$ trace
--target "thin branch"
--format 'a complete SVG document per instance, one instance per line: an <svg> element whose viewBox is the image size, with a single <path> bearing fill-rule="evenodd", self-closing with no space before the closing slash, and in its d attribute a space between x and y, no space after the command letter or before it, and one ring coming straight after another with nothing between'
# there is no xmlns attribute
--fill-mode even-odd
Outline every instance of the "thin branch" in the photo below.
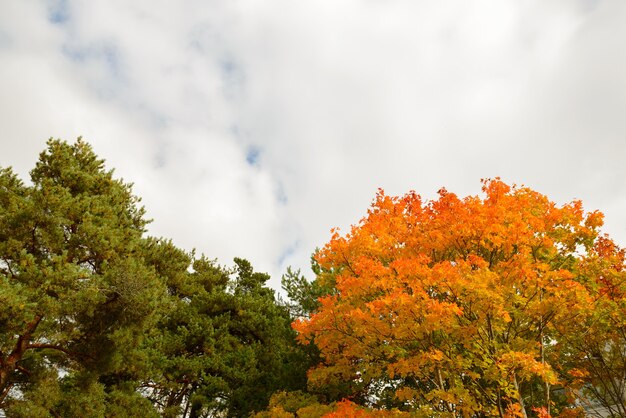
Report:
<svg viewBox="0 0 626 418"><path fill-rule="evenodd" d="M16 369L21 372L28 376L31 376L31 372L25 368L19 365L16 365Z"/></svg>
<svg viewBox="0 0 626 418"><path fill-rule="evenodd" d="M73 355L74 353L64 348L57 345L52 344L34 343L29 345L25 348L30 349L51 349L55 350L60 351L68 355Z"/></svg>

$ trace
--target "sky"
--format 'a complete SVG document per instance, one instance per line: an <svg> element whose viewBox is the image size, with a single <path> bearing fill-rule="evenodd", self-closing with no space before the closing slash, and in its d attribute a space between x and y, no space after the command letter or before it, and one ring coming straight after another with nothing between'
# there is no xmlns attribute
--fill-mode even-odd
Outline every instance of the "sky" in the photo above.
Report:
<svg viewBox="0 0 626 418"><path fill-rule="evenodd" d="M437 0L133 0L0 0L0 167L12 166L25 180L50 136L71 141L81 135L119 176L132 184L152 220L149 234L169 238L180 247L202 253L228 266L234 257L248 258L257 270L271 273L271 285L277 288L288 265L300 269L310 279L309 259L313 251L328 242L333 226L345 232L364 215L379 187L394 196L413 190L430 200L442 186L461 196L480 194L481 178L501 177L506 182L527 185L561 204L580 198L586 210L601 210L605 215L605 232L626 247L626 3L622 0Z"/></svg>

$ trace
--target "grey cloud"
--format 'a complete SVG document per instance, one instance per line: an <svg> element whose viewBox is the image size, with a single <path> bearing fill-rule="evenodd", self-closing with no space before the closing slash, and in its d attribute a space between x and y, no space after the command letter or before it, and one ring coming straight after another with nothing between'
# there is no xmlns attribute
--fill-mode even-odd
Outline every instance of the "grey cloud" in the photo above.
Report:
<svg viewBox="0 0 626 418"><path fill-rule="evenodd" d="M244 0L171 3L103 1L59 1L58 18L43 3L13 1L7 17L1 17L0 34L0 81L5 96L0 101L0 115L8 136L0 163L29 167L48 136L74 137L82 133L123 177L133 182L154 220L150 231L227 263L235 256L249 257L256 267L272 273L275 286L288 264L307 269L310 253L328 240L330 227L347 228L364 214L378 186L398 195L412 189L429 198L442 186L461 195L479 193L479 178L501 176L507 181L527 184L562 203L580 197L588 208L605 211L608 231L626 245L624 144L626 99L626 31L621 21L626 7L620 0L463 2L447 0L433 3L406 1L332 1ZM62 55L63 44L78 56Z"/></svg>

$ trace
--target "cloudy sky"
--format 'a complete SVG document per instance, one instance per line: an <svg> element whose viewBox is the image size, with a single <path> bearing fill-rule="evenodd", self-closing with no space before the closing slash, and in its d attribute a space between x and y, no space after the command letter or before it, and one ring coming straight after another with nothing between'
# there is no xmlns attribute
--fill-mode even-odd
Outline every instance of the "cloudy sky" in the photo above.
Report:
<svg viewBox="0 0 626 418"><path fill-rule="evenodd" d="M274 287L289 264L307 271L310 253L329 239L329 228L338 226L345 230L363 216L379 186L391 194L402 194L412 189L430 199L441 186L462 196L480 193L480 178L500 176L508 182L528 185L560 203L582 198L586 209L599 209L606 214L605 231L626 246L626 5L623 0L437 0L198 0L180 1L148 0L0 0L0 166L12 166L25 178L50 137L72 140L81 134L142 199L153 222L149 233L172 238L177 245L202 252L226 265L236 256L249 258L257 269L271 273Z"/></svg>

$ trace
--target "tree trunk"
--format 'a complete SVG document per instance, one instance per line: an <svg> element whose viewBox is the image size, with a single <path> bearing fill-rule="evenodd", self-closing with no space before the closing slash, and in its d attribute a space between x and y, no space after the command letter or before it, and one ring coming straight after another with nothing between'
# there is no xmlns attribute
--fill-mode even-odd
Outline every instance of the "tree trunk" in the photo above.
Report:
<svg viewBox="0 0 626 418"><path fill-rule="evenodd" d="M504 418L504 413L502 405L502 398L500 390L500 388L497 388L497 404L499 416L500 418Z"/></svg>
<svg viewBox="0 0 626 418"><path fill-rule="evenodd" d="M513 377L514 385L518 395L518 399L521 409L522 415L524 418L528 418L525 408L525 405L523 399L517 379L516 375L514 372Z"/></svg>
<svg viewBox="0 0 626 418"><path fill-rule="evenodd" d="M4 362L0 371L0 406L2 406L6 395L9 389L9 378L12 372L7 368L6 368Z"/></svg>
<svg viewBox="0 0 626 418"><path fill-rule="evenodd" d="M5 358L0 359L0 397L0 403L2 403L8 391L10 383L10 378L17 368L18 364L17 363L22 360L24 354L28 348L33 334L43 317L41 315L37 315L31 322L27 324L25 332L19 336L15 346L9 355Z"/></svg>

